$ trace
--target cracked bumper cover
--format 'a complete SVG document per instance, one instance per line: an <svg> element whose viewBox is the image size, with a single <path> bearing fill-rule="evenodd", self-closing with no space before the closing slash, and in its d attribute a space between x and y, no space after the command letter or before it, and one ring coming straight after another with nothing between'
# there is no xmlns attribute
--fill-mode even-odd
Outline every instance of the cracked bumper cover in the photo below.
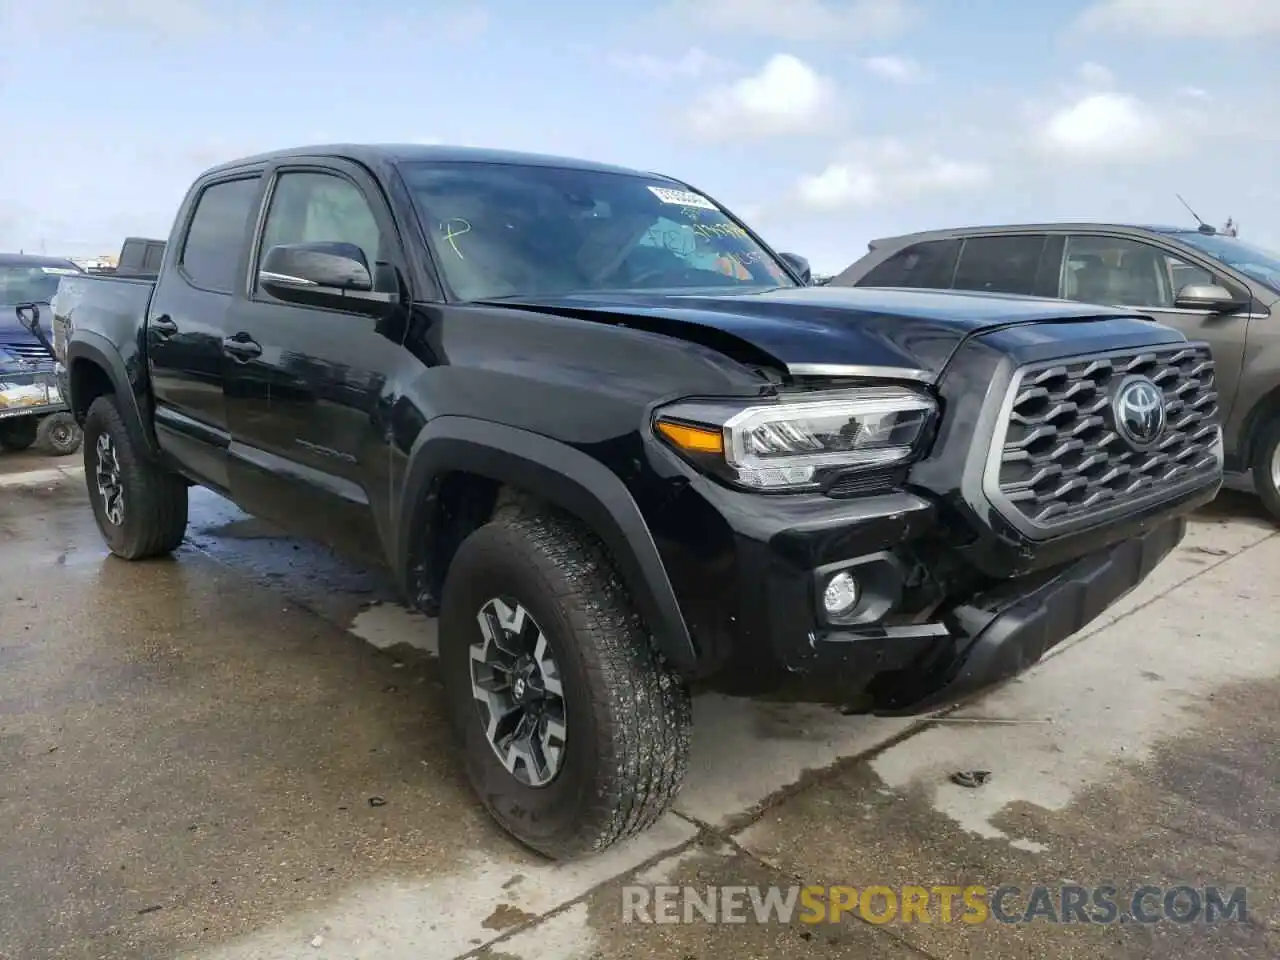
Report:
<svg viewBox="0 0 1280 960"><path fill-rule="evenodd" d="M947 631L929 668L900 676L882 675L871 685L877 715L912 715L939 709L966 699L1025 671L1139 585L1183 538L1187 521L1179 516L1146 533L1076 561L1060 571L1010 581L953 609L942 621Z"/></svg>

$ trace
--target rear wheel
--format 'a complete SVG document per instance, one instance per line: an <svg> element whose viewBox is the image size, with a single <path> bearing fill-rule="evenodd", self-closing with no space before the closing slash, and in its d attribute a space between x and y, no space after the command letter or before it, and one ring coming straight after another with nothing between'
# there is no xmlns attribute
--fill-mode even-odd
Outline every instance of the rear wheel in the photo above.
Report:
<svg viewBox="0 0 1280 960"><path fill-rule="evenodd" d="M14 452L26 450L35 443L38 429L37 418L33 416L22 416L0 421L0 448Z"/></svg>
<svg viewBox="0 0 1280 960"><path fill-rule="evenodd" d="M1280 417L1267 424L1260 437L1256 450L1252 470L1255 490L1274 519L1280 522Z"/></svg>
<svg viewBox="0 0 1280 960"><path fill-rule="evenodd" d="M36 445L42 450L54 456L65 456L75 453L80 447L82 440L82 433L72 414L64 411L42 418L37 429Z"/></svg>
<svg viewBox="0 0 1280 960"><path fill-rule="evenodd" d="M492 816L519 841L551 858L566 859L602 850L652 825L675 799L687 768L691 722L689 692L658 655L597 540L573 520L541 513L499 517L471 534L459 548L451 564L441 600L440 654L451 720L462 746L468 779Z"/></svg>
<svg viewBox="0 0 1280 960"><path fill-rule="evenodd" d="M125 559L138 560L170 554L181 543L188 520L188 491L184 480L148 459L134 444L112 395L98 397L91 405L84 425L84 454L86 482L95 520L111 552Z"/></svg>

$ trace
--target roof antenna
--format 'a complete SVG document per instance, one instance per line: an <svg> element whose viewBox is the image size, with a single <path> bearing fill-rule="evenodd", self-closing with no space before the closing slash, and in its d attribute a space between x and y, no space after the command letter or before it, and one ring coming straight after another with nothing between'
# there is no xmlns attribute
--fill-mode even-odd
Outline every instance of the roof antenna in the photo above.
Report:
<svg viewBox="0 0 1280 960"><path fill-rule="evenodd" d="M1198 222L1198 231L1203 234L1213 235L1217 232L1214 227L1203 220L1178 193L1174 194L1192 216Z"/></svg>

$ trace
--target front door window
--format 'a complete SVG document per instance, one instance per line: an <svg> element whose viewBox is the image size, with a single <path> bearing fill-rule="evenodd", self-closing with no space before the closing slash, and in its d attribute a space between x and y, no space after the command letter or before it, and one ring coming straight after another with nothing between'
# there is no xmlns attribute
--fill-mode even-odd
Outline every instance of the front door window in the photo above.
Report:
<svg viewBox="0 0 1280 960"><path fill-rule="evenodd" d="M1063 279L1064 298L1078 301L1110 305L1173 309L1178 291L1185 286L1211 284L1216 280L1209 272L1150 244L1126 238L1102 236L1072 236L1068 238Z"/></svg>

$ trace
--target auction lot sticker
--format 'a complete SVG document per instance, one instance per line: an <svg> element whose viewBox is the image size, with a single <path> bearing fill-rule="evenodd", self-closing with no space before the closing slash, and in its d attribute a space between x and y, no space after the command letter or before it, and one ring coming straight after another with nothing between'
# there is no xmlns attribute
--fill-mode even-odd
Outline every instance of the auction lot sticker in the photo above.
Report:
<svg viewBox="0 0 1280 960"><path fill-rule="evenodd" d="M711 210L719 210L708 198L692 192L653 186L647 188L664 203L696 207Z"/></svg>

